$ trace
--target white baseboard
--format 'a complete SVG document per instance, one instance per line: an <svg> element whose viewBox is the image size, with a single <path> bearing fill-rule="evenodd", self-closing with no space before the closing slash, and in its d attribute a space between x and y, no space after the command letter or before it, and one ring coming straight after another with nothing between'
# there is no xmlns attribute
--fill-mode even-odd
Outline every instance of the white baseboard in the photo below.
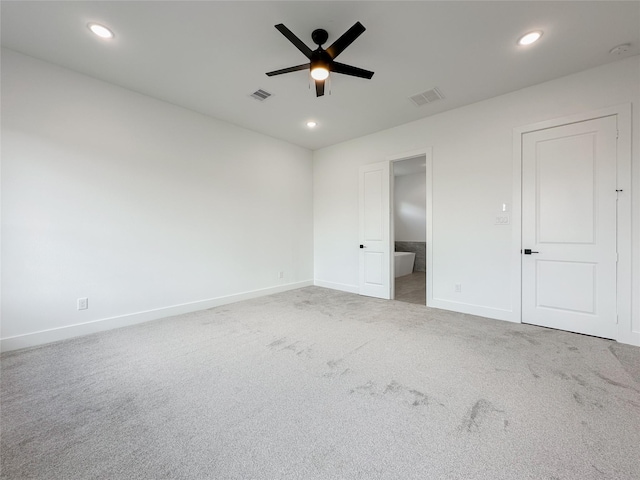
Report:
<svg viewBox="0 0 640 480"><path fill-rule="evenodd" d="M492 319L501 320L516 323L521 323L521 322L516 313L511 310L506 310L452 301L432 298L427 300L427 303L429 307L437 308L456 312L474 315Z"/></svg>
<svg viewBox="0 0 640 480"><path fill-rule="evenodd" d="M207 309L223 305L314 285L314 281L309 281L298 282L220 297L139 312L72 325L0 339L0 351L4 352L36 346L89 334L137 324L181 314Z"/></svg>
<svg viewBox="0 0 640 480"><path fill-rule="evenodd" d="M359 294L359 287L356 285L351 285L324 281L316 279L314 281L314 285L317 286L350 293Z"/></svg>

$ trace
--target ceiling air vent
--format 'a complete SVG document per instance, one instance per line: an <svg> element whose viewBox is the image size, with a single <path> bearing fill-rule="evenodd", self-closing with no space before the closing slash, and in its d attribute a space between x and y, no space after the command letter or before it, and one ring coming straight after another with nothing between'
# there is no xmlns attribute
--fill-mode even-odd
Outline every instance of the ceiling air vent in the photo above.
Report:
<svg viewBox="0 0 640 480"><path fill-rule="evenodd" d="M262 89L258 89L257 91L253 92L250 96L255 99L259 101L263 101L270 97L272 94Z"/></svg>
<svg viewBox="0 0 640 480"><path fill-rule="evenodd" d="M408 98L417 106L421 106L426 104L431 103L444 98L442 94L437 88L433 88L433 89L414 95Z"/></svg>

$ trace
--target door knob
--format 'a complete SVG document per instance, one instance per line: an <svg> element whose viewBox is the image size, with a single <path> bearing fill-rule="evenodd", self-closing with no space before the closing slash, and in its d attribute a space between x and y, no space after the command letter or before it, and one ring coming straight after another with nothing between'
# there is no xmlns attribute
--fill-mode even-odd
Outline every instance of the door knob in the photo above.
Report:
<svg viewBox="0 0 640 480"><path fill-rule="evenodd" d="M360 244L360 248L362 249L366 247L362 244Z"/></svg>
<svg viewBox="0 0 640 480"><path fill-rule="evenodd" d="M524 249L524 254L527 255L531 255L533 253L540 253L537 251L533 251L530 249Z"/></svg>

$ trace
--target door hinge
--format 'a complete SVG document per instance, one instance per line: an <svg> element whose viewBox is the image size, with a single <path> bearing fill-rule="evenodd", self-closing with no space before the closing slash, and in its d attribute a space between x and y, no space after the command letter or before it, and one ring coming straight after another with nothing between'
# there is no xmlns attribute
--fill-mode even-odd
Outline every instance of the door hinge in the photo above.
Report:
<svg viewBox="0 0 640 480"><path fill-rule="evenodd" d="M619 317L620 316L616 315L616 324L620 323L619 322Z"/></svg>

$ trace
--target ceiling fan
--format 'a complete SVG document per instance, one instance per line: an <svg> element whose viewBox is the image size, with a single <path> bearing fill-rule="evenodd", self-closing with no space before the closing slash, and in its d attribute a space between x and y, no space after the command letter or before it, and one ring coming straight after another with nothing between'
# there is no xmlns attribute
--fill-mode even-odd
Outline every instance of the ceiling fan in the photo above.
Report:
<svg viewBox="0 0 640 480"><path fill-rule="evenodd" d="M318 45L317 50L312 50L282 23L274 26L311 61L307 63L266 73L269 76L273 76L308 69L315 82L317 97L324 95L325 81L331 72L371 79L374 73L370 71L337 62L333 60L361 35L366 29L360 22L356 22L353 26L325 50L321 47L328 40L328 32L323 29L317 29L313 31L311 36L314 43Z"/></svg>

